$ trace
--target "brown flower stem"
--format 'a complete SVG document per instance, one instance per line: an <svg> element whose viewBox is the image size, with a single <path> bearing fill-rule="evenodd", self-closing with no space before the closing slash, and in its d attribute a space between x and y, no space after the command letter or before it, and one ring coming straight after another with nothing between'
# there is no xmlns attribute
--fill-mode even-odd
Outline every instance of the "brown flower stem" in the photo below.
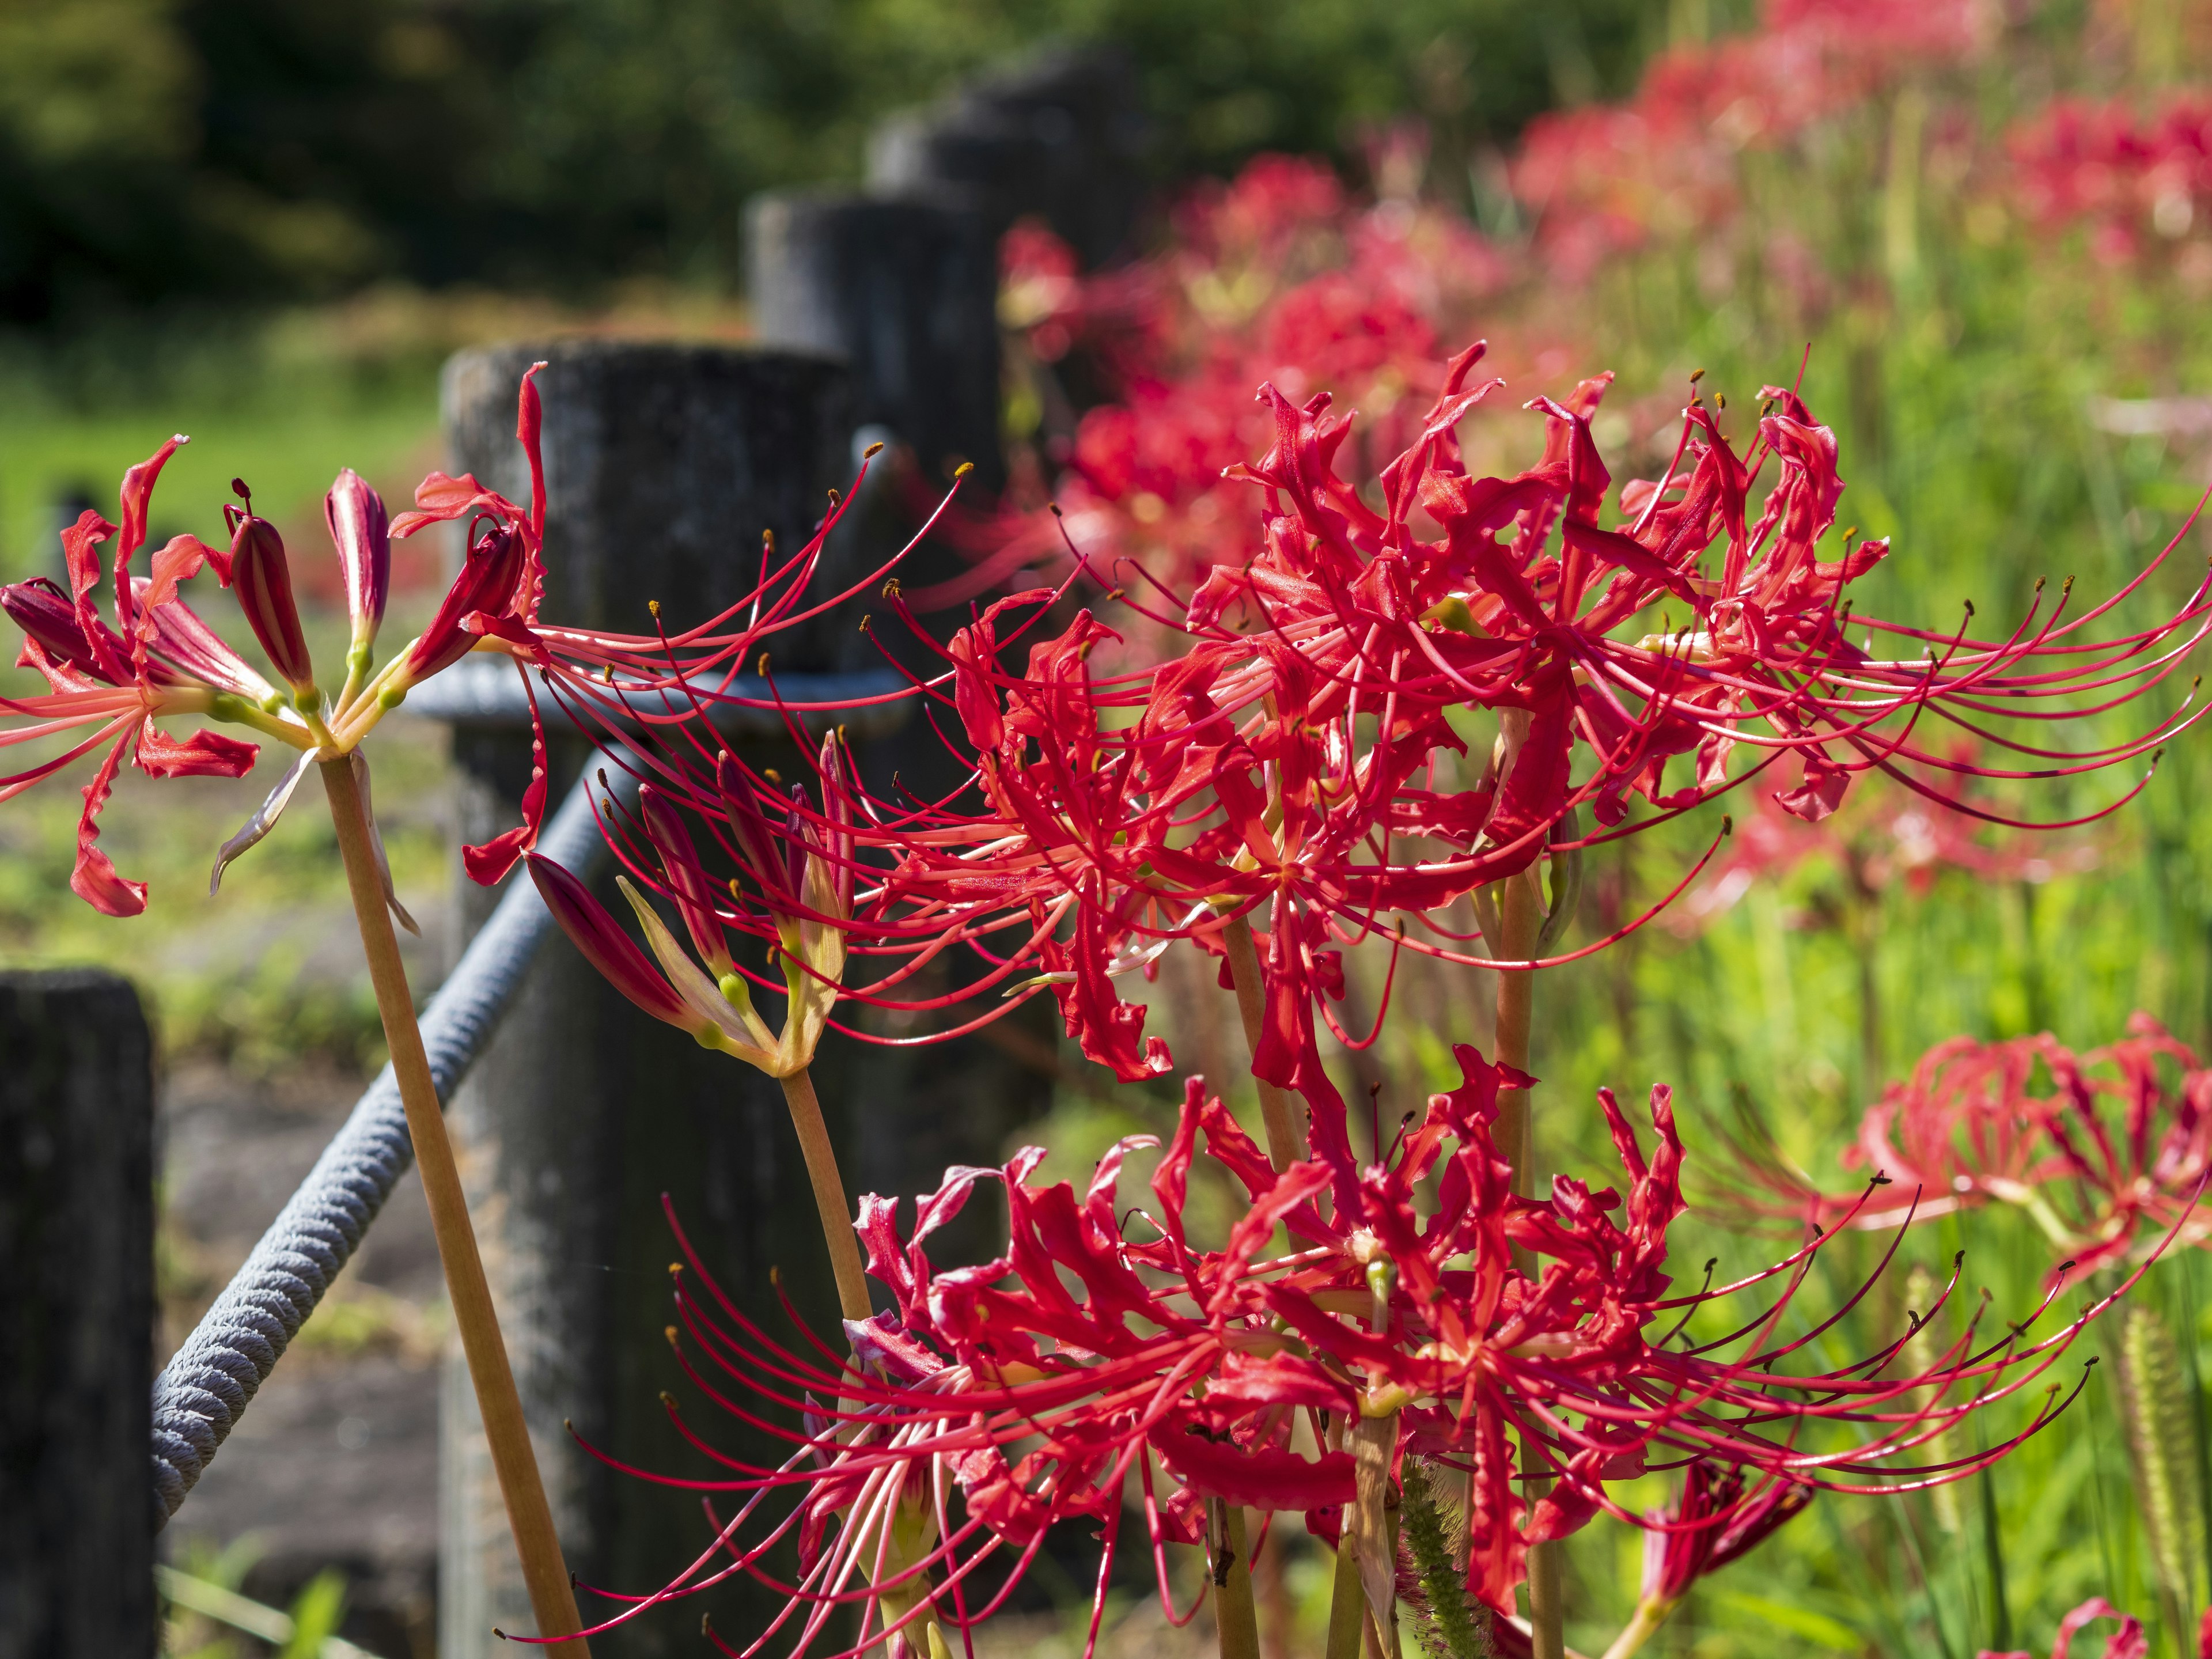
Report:
<svg viewBox="0 0 2212 1659"><path fill-rule="evenodd" d="M1214 1582L1218 1649L1222 1659L1261 1659L1243 1506L1213 1498L1207 1500L1208 1533L1217 1554L1210 1565Z"/></svg>
<svg viewBox="0 0 2212 1659"><path fill-rule="evenodd" d="M824 1237L830 1256L843 1319L854 1322L866 1321L872 1314L860 1252L842 1178L808 1069L803 1067L781 1079L814 1192Z"/></svg>
<svg viewBox="0 0 2212 1659"><path fill-rule="evenodd" d="M1353 1544L1368 1644L1385 1659L1400 1659L1396 1607L1398 1495L1390 1482L1389 1471L1398 1437L1400 1415L1394 1411L1382 1417L1361 1417L1352 1434L1356 1482L1354 1512L1346 1517L1346 1540Z"/></svg>
<svg viewBox="0 0 2212 1659"><path fill-rule="evenodd" d="M1555 1541L1533 1545L1528 1551L1529 1615L1535 1659L1562 1659L1565 1653L1560 1586L1560 1545ZM1498 960L1531 960L1544 919L1537 870L1534 865L1503 882ZM1529 1064L1533 1010L1534 972L1525 970L1501 972L1497 1002L1498 1061L1527 1073ZM1533 1127L1528 1090L1513 1089L1500 1091L1498 1114L1500 1150L1513 1170L1514 1191L1526 1197L1535 1192ZM1516 1249L1516 1266L1533 1278L1536 1263L1526 1252ZM1532 1500L1544 1490L1547 1481L1529 1480L1526 1487ZM1524 1470L1535 1448L1524 1439Z"/></svg>
<svg viewBox="0 0 2212 1659"><path fill-rule="evenodd" d="M542 1650L562 1659L589 1659L574 1598L509 1363L402 963L349 756L321 762L320 765L361 936L428 1206L451 1304L540 1634L574 1638Z"/></svg>
<svg viewBox="0 0 2212 1659"><path fill-rule="evenodd" d="M1364 1595L1359 1575L1358 1555L1353 1536L1354 1518L1349 1512L1342 1517L1334 1566L1325 1659L1358 1659L1364 1610ZM1340 1413L1331 1417L1328 1431L1328 1450L1341 1452L1345 1437L1343 1416Z"/></svg>
<svg viewBox="0 0 2212 1659"><path fill-rule="evenodd" d="M1256 1062L1265 1024L1265 989L1249 920L1241 915L1230 920L1222 929L1224 952L1249 1047ZM1306 1158L1305 1139L1285 1090L1255 1075L1271 1161L1278 1174Z"/></svg>

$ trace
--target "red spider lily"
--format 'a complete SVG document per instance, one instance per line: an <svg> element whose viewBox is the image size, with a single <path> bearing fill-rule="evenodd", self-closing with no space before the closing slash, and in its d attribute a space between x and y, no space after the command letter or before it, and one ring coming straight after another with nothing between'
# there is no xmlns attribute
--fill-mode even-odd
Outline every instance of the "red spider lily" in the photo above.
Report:
<svg viewBox="0 0 2212 1659"><path fill-rule="evenodd" d="M1871 1202L1820 1194L1771 1168L1771 1191L1753 1202L1765 1211L1878 1227L1908 1210L1922 1219L1996 1201L2023 1207L2073 1265L2086 1272L2143 1260L2169 1240L2197 1244L2212 1228L2195 1207L2212 1167L2212 1071L2147 1014L2136 1013L2120 1042L2077 1054L2046 1035L1986 1043L1962 1036L1938 1045L1863 1115L1856 1143L1843 1154L1845 1166L1880 1172L1892 1183Z"/></svg>
<svg viewBox="0 0 2212 1659"><path fill-rule="evenodd" d="M1673 1507L1647 1514L1642 1581L1637 1607L1630 1623L1607 1650L1603 1659L1627 1659L1654 1633L1699 1578L1740 1559L1811 1504L1812 1489L1784 1480L1767 1480L1746 1499L1743 1473L1698 1461L1686 1468L1680 1498Z"/></svg>
<svg viewBox="0 0 2212 1659"><path fill-rule="evenodd" d="M2148 1659L2148 1640L2138 1619L2122 1613L2100 1596L2081 1603L2062 1620L2055 1637L2050 1659L2069 1659L2073 1638L2089 1624L2106 1619L2118 1620L2120 1628L2107 1639L2101 1659ZM1977 1659L2034 1659L2024 1650L1999 1654L1984 1649ZM2200 1635L2199 1654L2212 1654L2212 1644ZM2208 1613L2208 1624L2212 1624L2212 1613Z"/></svg>
<svg viewBox="0 0 2212 1659"><path fill-rule="evenodd" d="M107 915L137 915L145 906L144 885L121 878L97 845L96 820L126 748L150 775L240 775L254 763L256 745L208 731L180 742L155 725L161 717L191 714L248 726L299 751L301 757L218 858L214 875L268 833L312 761L350 753L412 687L474 649L506 653L580 719L643 744L637 730L680 726L718 705L780 708L773 688L741 688L739 669L775 634L842 599L808 593L835 513L801 550L781 560L766 548L757 587L737 606L682 634L628 635L558 628L538 617L544 493L538 443L543 418L532 369L520 386L518 430L534 480L527 509L465 477L433 473L417 492L417 507L389 523L381 498L350 470L341 473L325 499L325 516L342 570L352 627L346 684L335 703L317 690L292 592L288 555L273 526L249 509L231 508L234 544L228 552L181 535L152 554L149 575L132 575L130 562L145 543L149 496L161 469L184 438L173 439L123 479L120 526L89 510L63 536L70 591L40 577L0 588L0 606L26 635L19 665L39 670L52 695L0 701L0 709L27 720L0 735L0 745L32 743L93 727L74 748L0 781L3 800L106 743L107 753L87 793L72 888ZM468 556L428 627L372 675L368 669L389 587L391 538L464 516L471 519ZM205 566L236 592L248 623L289 693L281 692L228 647L187 605L180 587ZM545 803L543 728L520 826L464 854L472 877L496 882L533 842ZM113 537L113 625L99 615L93 593L102 575L99 549Z"/></svg>
<svg viewBox="0 0 2212 1659"><path fill-rule="evenodd" d="M1915 1458L1965 1414L2033 1388L2083 1322L2034 1342L2024 1325L1978 1349L1970 1328L1925 1370L1893 1376L1905 1339L1817 1375L1789 1370L1842 1315L1790 1341L1779 1337L1820 1242L1732 1286L1673 1297L1662 1267L1683 1159L1665 1089L1654 1091L1650 1156L1609 1094L1601 1096L1629 1188L1595 1190L1563 1176L1547 1200L1516 1198L1490 1136L1499 1089L1530 1081L1462 1048L1463 1087L1433 1097L1333 1219L1317 1206L1330 1171L1313 1162L1279 1173L1194 1079L1145 1206L1125 1209L1116 1183L1127 1157L1158 1142L1134 1136L1109 1152L1085 1191L1031 1180L1042 1152L1025 1150L1001 1170L953 1169L901 1237L891 1200L864 1199L858 1229L896 1310L848 1327L854 1361L769 1339L692 1262L678 1281L681 1361L708 1399L793 1449L774 1468L719 1452L669 1403L678 1431L728 1472L724 1480L668 1482L738 1501L690 1568L614 1618L747 1574L789 1598L748 1655L795 1623L803 1652L840 1605L864 1607L857 1653L925 1619L967 1627L1001 1603L1056 1520L1085 1516L1103 1531L1102 1588L1127 1513L1140 1513L1166 1600L1165 1545L1199 1540L1207 1500L1305 1514L1310 1528L1333 1538L1354 1498L1353 1461L1340 1437L1388 1432L1386 1473L1409 1450L1470 1482L1468 1591L1509 1614L1528 1544L1573 1532L1599 1510L1687 1539L1710 1528L1713 1553L1778 1525L1792 1503L1776 1486L1896 1492L1963 1477L2016 1445L1930 1463ZM939 1270L923 1247L986 1178L1003 1182L1011 1219L1007 1254L980 1266ZM1640 1518L1607 1496L1607 1483L1678 1464L1707 1468L1697 1516ZM1190 1237L1184 1208L1201 1133L1208 1161L1250 1204L1217 1249ZM776 1584L762 1562L785 1539L799 1547L799 1581ZM1526 1503L1522 1476L1549 1476L1547 1494ZM1439 1182L1432 1212L1414 1197L1429 1177ZM1726 1329L1699 1340L1684 1334L1692 1320ZM1285 1227L1297 1249L1266 1255ZM2023 1435L2057 1409L2047 1395Z"/></svg>
<svg viewBox="0 0 2212 1659"><path fill-rule="evenodd" d="M2047 231L2079 224L2087 228L2092 254L2105 264L2121 264L2138 258L2157 242L2176 243L2203 226L2205 211L2212 208L2212 100L2200 91L2172 94L2151 112L2141 112L2122 101L2097 105L2077 100L2060 100L2007 136L2018 195L2025 210Z"/></svg>
<svg viewBox="0 0 2212 1659"><path fill-rule="evenodd" d="M1184 937L1217 952L1230 922L1262 924L1267 1012L1255 1073L1306 1097L1315 1141L1346 1204L1355 1176L1341 1103L1320 1063L1316 1033L1342 972L1336 948L1382 933L1399 948L1478 963L1433 917L1437 908L1533 865L1677 816L1794 757L1802 780L1775 798L1793 816L1818 822L1867 771L1947 809L2019 830L2044 827L1963 800L1957 780L2065 777L2139 757L2196 719L2187 708L2121 741L2065 751L2014 733L2020 724L2100 714L2164 683L2209 625L2205 588L2160 625L2096 645L2085 634L2119 599L2074 618L2039 601L2011 634L1984 638L1864 620L1865 649L1846 637L1847 587L1889 552L1879 541L1820 558L1841 493L1833 437L1790 392L1771 387L1749 453L1739 457L1712 410L1693 399L1668 476L1625 489L1619 527L1601 522L1610 484L1589 420L1607 382L1588 381L1568 404L1538 399L1548 440L1543 461L1514 478L1470 478L1461 465L1454 428L1498 383L1469 384L1480 347L1455 359L1419 441L1382 472L1379 510L1334 470L1350 422L1264 388L1278 441L1243 477L1260 487L1266 538L1246 565L1217 565L1188 598L1128 600L1192 642L1157 668L1097 674L1091 655L1117 636L1087 612L1030 648L1025 673L1001 664L1055 597L1030 593L997 602L942 650L946 672L919 689L977 792L938 802L860 798L851 805L854 951L901 961L848 994L908 1013L1049 983L1085 1052L1127 1079L1160 1074L1170 1060L1109 982ZM906 996L905 982L956 942L984 950L992 964L975 982L932 1000ZM1494 712L1500 735L1479 779L1450 787L1455 714ZM1982 748L1938 751L1918 736L1923 719L1964 729ZM666 766L678 802L714 804L704 781ZM1770 465L1776 475L1755 520L1749 496ZM1881 634L1922 654L1876 657ZM1667 768L1686 756L1694 775L1669 788ZM1585 806L1606 830L1584 835Z"/></svg>
<svg viewBox="0 0 2212 1659"><path fill-rule="evenodd" d="M1324 389L1367 411L1377 445L1394 450L1411 441L1440 380L1439 341L1470 326L1476 305L1500 291L1511 272L1504 255L1455 216L1405 198L1357 204L1325 165L1281 156L1258 157L1231 182L1198 186L1175 210L1176 241L1159 255L1135 266L1079 277L1073 255L1045 231L1022 226L1003 245L1002 313L1014 319L1040 379L1073 349L1113 388L1113 400L1087 411L1048 441L1060 474L1050 492L1077 543L1097 568L1129 556L1173 584L1194 580L1217 561L1241 562L1263 535L1255 497L1223 477L1269 440L1268 413L1251 402L1251 386L1272 380L1300 401ZM1037 480L1022 483L994 513L954 517L955 536L980 561L973 571L914 596L923 610L1000 589L1018 574L1066 570L1070 555Z"/></svg>
<svg viewBox="0 0 2212 1659"><path fill-rule="evenodd" d="M137 915L145 907L146 886L122 878L98 844L97 821L125 750L149 776L241 775L255 761L257 745L204 730L179 741L155 725L158 716L190 715L236 721L289 739L289 724L259 706L282 707L282 696L217 638L178 596L179 585L208 564L228 581L231 556L187 535L174 538L152 556L149 577L132 576L130 561L145 544L151 494L163 466L185 439L178 435L125 473L120 490L120 526L88 508L63 536L70 592L41 577L0 588L0 605L25 633L17 665L38 670L51 687L50 695L0 700L0 709L28 718L28 724L0 732L0 745L33 742L89 727L91 734L56 757L0 780L0 800L10 798L105 744L108 749L85 793L70 888L94 908L113 916ZM99 547L113 537L114 627L100 617L93 592L101 576Z"/></svg>

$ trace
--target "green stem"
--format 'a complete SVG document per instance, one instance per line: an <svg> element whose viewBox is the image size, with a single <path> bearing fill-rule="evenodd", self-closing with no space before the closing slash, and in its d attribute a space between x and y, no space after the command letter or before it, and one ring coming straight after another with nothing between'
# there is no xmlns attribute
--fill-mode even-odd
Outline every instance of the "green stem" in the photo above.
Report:
<svg viewBox="0 0 2212 1659"><path fill-rule="evenodd" d="M546 1637L570 1637L544 1650L563 1659L589 1659L573 1592L504 1343L399 953L349 755L320 763L356 915L447 1282L449 1300L539 1632Z"/></svg>
<svg viewBox="0 0 2212 1659"><path fill-rule="evenodd" d="M808 1070L803 1067L781 1079L810 1177L837 1287L842 1318L861 1322L872 1316L872 1308L866 1282L865 1271L840 1171Z"/></svg>
<svg viewBox="0 0 2212 1659"><path fill-rule="evenodd" d="M1674 1604L1648 1599L1640 1600L1631 1620L1605 1651L1602 1659L1631 1659L1661 1626Z"/></svg>
<svg viewBox="0 0 2212 1659"><path fill-rule="evenodd" d="M1325 1659L1358 1659L1365 1601L1360 1585L1357 1551L1351 1536L1350 1518L1347 1515L1336 1556Z"/></svg>
<svg viewBox="0 0 2212 1659"><path fill-rule="evenodd" d="M1217 1627L1221 1659L1259 1659L1260 1651L1243 1507L1215 1498L1207 1500L1209 1534L1217 1553L1211 1565L1215 1589Z"/></svg>
<svg viewBox="0 0 2212 1659"><path fill-rule="evenodd" d="M1224 924L1222 932L1225 957L1249 1046L1256 1063L1265 1024L1265 988L1248 918L1239 915ZM1271 1163L1279 1174L1306 1157L1305 1141L1286 1092L1277 1085L1256 1076L1254 1079L1259 1091Z"/></svg>
<svg viewBox="0 0 2212 1659"><path fill-rule="evenodd" d="M1528 1590L1532 1644L1535 1659L1564 1659L1563 1611L1560 1596L1560 1544L1553 1541L1533 1545L1528 1551ZM1534 866L1504 881L1498 955L1503 960L1531 960L1545 915ZM1497 1002L1498 1060L1525 1073L1528 1068L1533 1018L1533 971L1502 972ZM1523 1197L1534 1194L1533 1126L1528 1091L1516 1088L1499 1093L1499 1149L1514 1171L1514 1190ZM1516 1250L1516 1267L1533 1279L1536 1263L1525 1251ZM1549 1482L1533 1479L1525 1486L1532 1502ZM1534 1460L1535 1444L1523 1439L1523 1472Z"/></svg>

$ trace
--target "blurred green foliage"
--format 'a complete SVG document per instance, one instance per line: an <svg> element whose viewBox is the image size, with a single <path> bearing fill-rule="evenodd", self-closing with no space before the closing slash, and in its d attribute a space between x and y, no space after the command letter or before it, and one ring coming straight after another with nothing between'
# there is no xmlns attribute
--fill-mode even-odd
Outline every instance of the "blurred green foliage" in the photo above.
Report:
<svg viewBox="0 0 2212 1659"><path fill-rule="evenodd" d="M1353 0L1290 0L1265 9L1218 0L341 0L305 8L269 0L10 0L0 9L0 318L21 325L78 324L179 299L260 301L338 294L379 277L565 293L640 274L726 285L735 270L740 204L764 185L857 177L867 129L885 112L929 100L957 80L1048 40L1103 41L1125 50L1140 73L1157 137L1152 165L1163 180L1230 167L1263 148L1350 153L1365 125L1421 115L1453 163L1553 101L1620 88L1666 26L1666 13L1626 0L1568 0L1534 9L1501 0L1418 0L1383 8Z"/></svg>

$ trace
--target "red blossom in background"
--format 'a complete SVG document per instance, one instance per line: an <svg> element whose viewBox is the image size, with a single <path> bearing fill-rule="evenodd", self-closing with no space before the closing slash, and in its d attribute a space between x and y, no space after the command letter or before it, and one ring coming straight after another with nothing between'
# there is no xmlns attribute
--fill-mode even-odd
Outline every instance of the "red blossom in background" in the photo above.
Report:
<svg viewBox="0 0 2212 1659"><path fill-rule="evenodd" d="M1668 926L1680 935L1695 933L1729 909L1759 881L1781 881L1807 866L1824 866L1844 877L1856 899L1871 899L1901 881L1916 898L1926 896L1942 872L1956 872L1986 883L2023 881L2034 884L2097 867L2104 857L2097 845L2017 831L1995 831L1956 809L1970 804L1960 791L1948 802L1931 802L1878 778L1869 781L1832 817L1809 822L1784 809L1773 791L1752 790L1725 849L1668 915ZM1970 748L1957 757L1972 763Z"/></svg>
<svg viewBox="0 0 2212 1659"><path fill-rule="evenodd" d="M2143 1261L2168 1242L2196 1244L2212 1226L2195 1207L2212 1166L2212 1071L2148 1015L2136 1014L2121 1041L2077 1054L2048 1035L1990 1042L1956 1037L1928 1051L1908 1081L1893 1085L1864 1115L1856 1143L1843 1154L1845 1167L1886 1176L1890 1184L1872 1201L1814 1191L1769 1168L1770 1192L1757 1205L1769 1212L1865 1226L1886 1225L1909 1211L1919 1220L1997 1201L2027 1210L2071 1265L2084 1272Z"/></svg>
<svg viewBox="0 0 2212 1659"><path fill-rule="evenodd" d="M1647 68L1636 94L1625 102L1547 114L1531 122L1511 172L1514 192L1537 217L1537 246L1551 272L1572 283L1586 280L1607 258L1652 241L1711 233L1731 222L1741 206L1739 151L1788 143L1813 125L1851 111L1907 73L1967 63L1990 42L1996 9L1978 0L1770 0L1753 32L1662 53Z"/></svg>
<svg viewBox="0 0 2212 1659"><path fill-rule="evenodd" d="M1600 1510L1660 1531L1665 1584L1679 1586L1784 1522L1812 1490L1896 1491L1963 1477L2018 1443L1954 1459L1925 1451L1969 1413L2033 1389L2083 1322L2034 1341L2023 1325L1978 1348L1971 1328L1917 1372L1888 1376L1905 1341L1809 1376L1791 1371L1832 1319L1790 1340L1780 1336L1819 1241L1732 1286L1670 1296L1666 1233L1680 1212L1681 1152L1665 1089L1653 1093L1650 1152L1609 1094L1601 1094L1626 1192L1557 1178L1548 1200L1516 1198L1491 1136L1498 1090L1528 1081L1462 1048L1462 1087L1432 1098L1333 1216L1317 1203L1331 1180L1318 1163L1280 1172L1194 1079L1144 1206L1128 1207L1116 1185L1127 1158L1157 1141L1127 1139L1103 1158L1086 1190L1031 1179L1042 1153L1026 1150L1000 1170L952 1170L902 1236L890 1200L865 1199L858 1229L895 1310L848 1327L855 1362L793 1350L765 1335L692 1263L678 1284L682 1363L707 1396L792 1447L774 1468L719 1453L671 1403L678 1431L728 1472L702 1488L737 1501L692 1567L610 1622L744 1573L767 1583L766 1553L795 1537L802 1573L775 1627L796 1623L803 1651L839 1605L873 1607L853 1652L924 1616L965 1627L1002 1602L1055 1521L1082 1516L1103 1529L1102 1594L1126 1518L1140 1514L1171 1619L1163 1547L1200 1541L1206 1499L1304 1515L1309 1528L1333 1538L1353 1496L1352 1458L1338 1447L1347 1422L1394 1424L1390 1468L1408 1451L1472 1480L1468 1591L1510 1616L1528 1543L1571 1534ZM1006 1255L973 1267L938 1269L922 1246L986 1179L1004 1184L1012 1228ZM1184 1207L1201 1136L1205 1157L1249 1205L1218 1248L1189 1235ZM1681 1513L1638 1517L1607 1496L1607 1484L1680 1464L1691 1486ZM1518 1482L1540 1471L1554 1480L1532 1505ZM1429 1177L1441 1183L1432 1212L1414 1195ZM2021 1433L2050 1420L2047 1395ZM1281 1227L1293 1248L1268 1255Z"/></svg>
<svg viewBox="0 0 2212 1659"><path fill-rule="evenodd" d="M2093 253L2106 264L2120 264L2141 256L2150 245L2145 235L2173 243L2205 227L2212 203L2212 95L2190 89L2172 94L2148 112L2124 100L2104 103L2061 98L2007 137L2021 207L2046 232L2083 226Z"/></svg>
<svg viewBox="0 0 2212 1659"><path fill-rule="evenodd" d="M1405 198L1357 204L1325 165L1283 156L1261 156L1229 184L1200 185L1176 209L1174 243L1151 261L1094 276L1077 275L1072 255L1047 232L1024 227L1006 239L1004 309L1033 358L1049 366L1079 350L1112 386L1113 400L1083 413L1046 457L1059 474L1051 489L1070 533L1100 573L1128 556L1172 584L1195 580L1211 563L1243 559L1262 533L1255 499L1223 476L1269 441L1271 419L1250 398L1253 386L1271 380L1300 403L1324 390L1364 411L1372 443L1387 453L1407 445L1442 381L1441 343L1471 332L1475 306L1503 289L1512 269L1504 255L1452 214ZM1060 520L1046 511L1039 480L991 514L955 516L955 534L980 562L971 573L914 597L925 610L1068 568Z"/></svg>
<svg viewBox="0 0 2212 1659"><path fill-rule="evenodd" d="M2119 1621L2120 1628L2107 1639L2101 1659L2148 1659L2148 1639L2138 1619L2122 1613L2100 1596L2081 1603L2062 1620L2054 1639L2051 1659L2070 1659L2072 1639L2090 1623L2108 1619ZM1977 1659L2034 1659L2027 1650L2014 1650L2001 1655L1984 1649ZM2205 1651L2206 1644L2200 1640L2199 1653Z"/></svg>

